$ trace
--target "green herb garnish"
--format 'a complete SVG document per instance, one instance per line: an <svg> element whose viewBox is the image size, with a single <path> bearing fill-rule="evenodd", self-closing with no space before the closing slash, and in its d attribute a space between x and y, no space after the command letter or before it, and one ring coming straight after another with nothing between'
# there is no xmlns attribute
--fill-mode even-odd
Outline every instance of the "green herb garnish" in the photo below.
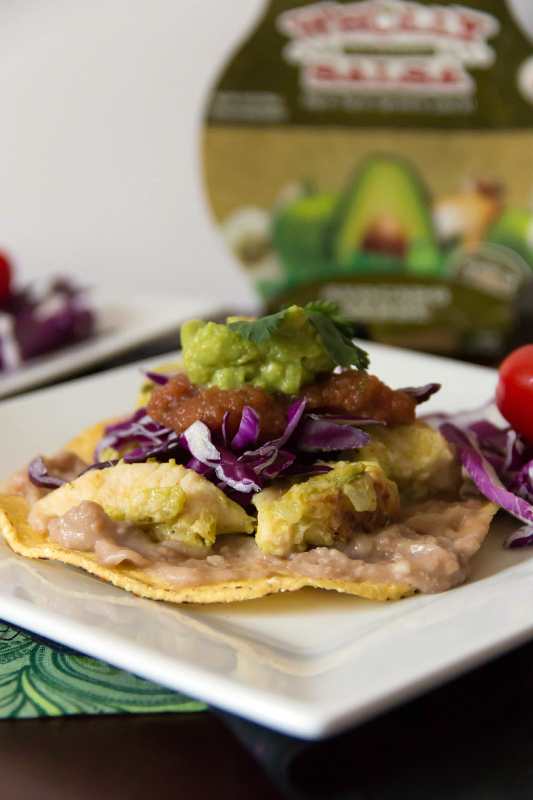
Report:
<svg viewBox="0 0 533 800"><path fill-rule="evenodd" d="M316 329L320 337L322 345L328 356L338 365L345 368L355 367L361 370L367 369L369 362L368 353L353 343L354 327L348 318L339 314L339 308L335 303L328 301L310 301L303 309L306 316ZM229 328L233 331L240 333L246 340L259 344L263 341L271 338L272 333L277 330L287 311L289 305L278 312L253 321L237 321L229 323Z"/></svg>
<svg viewBox="0 0 533 800"><path fill-rule="evenodd" d="M358 369L363 370L367 369L369 365L369 358L367 352L355 345L350 335L346 334L344 325L339 325L330 317L316 310L309 310L304 309L307 317L314 326L318 332L324 349L330 358L341 367L348 368L354 366Z"/></svg>
<svg viewBox="0 0 533 800"><path fill-rule="evenodd" d="M228 327L233 331L241 334L243 338L256 344L260 344L263 340L267 340L271 338L271 334L278 328L281 321L286 314L287 309L285 308L278 312L253 321L237 321L229 323Z"/></svg>

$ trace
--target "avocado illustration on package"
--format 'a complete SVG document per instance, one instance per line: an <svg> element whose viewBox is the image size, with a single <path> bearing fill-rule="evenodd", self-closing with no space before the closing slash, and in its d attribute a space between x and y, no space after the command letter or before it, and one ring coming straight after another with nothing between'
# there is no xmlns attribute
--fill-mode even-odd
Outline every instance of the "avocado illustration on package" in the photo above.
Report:
<svg viewBox="0 0 533 800"><path fill-rule="evenodd" d="M258 25L221 73L207 102L204 132L204 170L207 192L223 237L249 274L270 311L287 302L304 303L312 299L334 299L365 335L385 342L455 355L497 355L512 324L517 297L533 277L533 44L503 0L467 0L462 6L448 0L327 0L269 0Z"/></svg>
<svg viewBox="0 0 533 800"><path fill-rule="evenodd" d="M287 282L291 284L348 273L374 272L389 273L405 272L429 276L441 274L442 260L437 243L425 188L412 168L405 160L392 156L374 155L359 167L340 194L311 192L290 202L272 217L272 246L286 268Z"/></svg>
<svg viewBox="0 0 533 800"><path fill-rule="evenodd" d="M369 269L404 270L412 274L435 275L440 273L440 255L435 238L426 190L409 164L404 159L388 156L372 156L359 167L333 214L330 233L330 246L334 260L346 272Z"/></svg>

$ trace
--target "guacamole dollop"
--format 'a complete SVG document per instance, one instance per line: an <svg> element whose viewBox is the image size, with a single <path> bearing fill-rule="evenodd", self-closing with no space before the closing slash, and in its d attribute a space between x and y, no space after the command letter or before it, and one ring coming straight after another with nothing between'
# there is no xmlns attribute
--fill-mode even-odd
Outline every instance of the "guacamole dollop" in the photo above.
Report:
<svg viewBox="0 0 533 800"><path fill-rule="evenodd" d="M262 388L271 393L295 394L303 384L313 380L318 373L333 369L335 364L325 351L319 335L300 307L293 306L288 309L276 330L266 339L257 344L244 338L239 332L231 330L227 325L195 320L185 323L181 329L184 368L191 383L201 387L216 386L222 389L235 390L249 384ZM238 317L227 318L228 323L242 319Z"/></svg>

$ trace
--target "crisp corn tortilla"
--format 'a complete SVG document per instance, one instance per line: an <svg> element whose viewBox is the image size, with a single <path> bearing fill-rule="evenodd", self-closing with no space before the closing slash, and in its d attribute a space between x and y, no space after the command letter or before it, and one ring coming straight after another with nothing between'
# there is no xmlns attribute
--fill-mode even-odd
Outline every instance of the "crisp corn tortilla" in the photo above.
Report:
<svg viewBox="0 0 533 800"><path fill-rule="evenodd" d="M225 603L260 598L273 593L295 591L306 586L332 590L380 601L395 600L412 595L416 590L410 584L383 584L325 579L321 580L303 576L274 576L264 579L243 580L192 587L173 588L137 567L122 566L111 568L101 565L92 553L67 550L33 529L27 522L30 507L21 496L0 494L0 530L8 544L15 553L33 559L44 559L60 561L80 568L136 595L146 598L176 603ZM108 421L91 426L64 447L87 461L91 461L95 446L102 436ZM490 518L499 507L487 501L482 510Z"/></svg>
<svg viewBox="0 0 533 800"><path fill-rule="evenodd" d="M63 449L72 452L80 458L89 464L93 463L94 459L94 451L97 444L103 436L105 427L117 420L107 420L96 424L87 429L65 445Z"/></svg>

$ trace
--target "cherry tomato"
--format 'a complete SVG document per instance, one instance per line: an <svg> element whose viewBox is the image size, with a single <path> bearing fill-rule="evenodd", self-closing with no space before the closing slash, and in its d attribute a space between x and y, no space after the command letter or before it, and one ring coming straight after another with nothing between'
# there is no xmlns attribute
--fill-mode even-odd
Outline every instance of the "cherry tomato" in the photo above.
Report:
<svg viewBox="0 0 533 800"><path fill-rule="evenodd" d="M10 295L10 284L12 272L11 262L4 253L0 251L0 307Z"/></svg>
<svg viewBox="0 0 533 800"><path fill-rule="evenodd" d="M509 422L513 429L524 436L533 444L533 344L521 347L510 354L502 363L499 370L499 379L496 391L496 402L502 416Z"/></svg>

